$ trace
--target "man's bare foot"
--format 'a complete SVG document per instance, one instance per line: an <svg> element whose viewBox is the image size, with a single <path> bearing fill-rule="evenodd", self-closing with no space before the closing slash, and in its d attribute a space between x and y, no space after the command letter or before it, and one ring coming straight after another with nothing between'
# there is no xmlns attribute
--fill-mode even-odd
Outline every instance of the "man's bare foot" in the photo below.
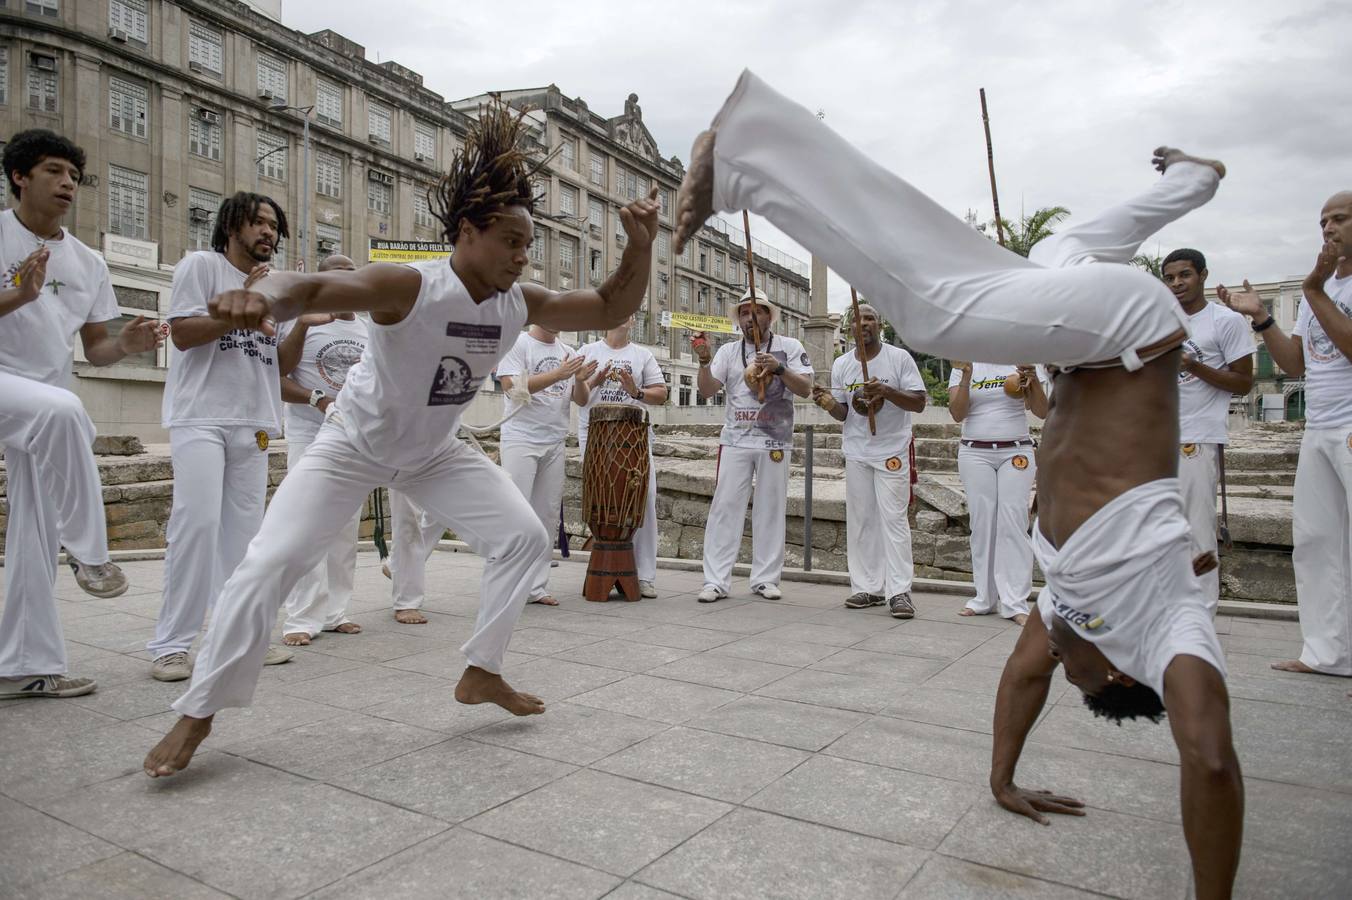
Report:
<svg viewBox="0 0 1352 900"><path fill-rule="evenodd" d="M540 714L545 711L544 702L536 696L514 690L498 675L472 665L467 667L455 689L455 698L458 702L469 705L484 703L493 703L518 716Z"/></svg>
<svg viewBox="0 0 1352 900"><path fill-rule="evenodd" d="M1316 670L1308 666L1298 659L1275 662L1271 664L1271 669L1295 673L1312 674L1319 674Z"/></svg>
<svg viewBox="0 0 1352 900"><path fill-rule="evenodd" d="M395 621L401 624L410 624L414 625L423 624L427 624L428 620L426 616L416 609L400 609L394 611L394 615Z"/></svg>
<svg viewBox="0 0 1352 900"><path fill-rule="evenodd" d="M166 777L184 769L188 766L198 746L210 734L212 719L211 715L201 719L182 716L165 736L148 754L143 764L144 771L150 777Z"/></svg>
<svg viewBox="0 0 1352 900"><path fill-rule="evenodd" d="M1215 169L1220 177L1224 178L1226 174L1226 168L1220 161L1192 156L1177 148L1162 146L1154 150L1152 161L1152 165L1161 173L1165 172L1169 166L1182 161L1188 161L1210 166Z"/></svg>
<svg viewBox="0 0 1352 900"><path fill-rule="evenodd" d="M677 230L675 235L674 252L679 255L690 238L713 212L714 147L715 132L711 129L698 134L692 147L690 164L679 189L676 208Z"/></svg>
<svg viewBox="0 0 1352 900"><path fill-rule="evenodd" d="M958 611L958 615L964 617L972 617L978 615L977 612L968 607L964 607Z"/></svg>
<svg viewBox="0 0 1352 900"><path fill-rule="evenodd" d="M305 632L295 632L284 634L282 639L284 644L288 646L305 646L311 644L311 637Z"/></svg>
<svg viewBox="0 0 1352 900"><path fill-rule="evenodd" d="M1028 614L1017 614L1010 618L1019 626L1023 626L1026 622L1028 618Z"/></svg>
<svg viewBox="0 0 1352 900"><path fill-rule="evenodd" d="M527 602L545 606L558 606L559 604L556 598L547 594L529 601Z"/></svg>
<svg viewBox="0 0 1352 900"><path fill-rule="evenodd" d="M345 622L327 630L334 633L341 634L358 634L363 630L359 624L352 622Z"/></svg>

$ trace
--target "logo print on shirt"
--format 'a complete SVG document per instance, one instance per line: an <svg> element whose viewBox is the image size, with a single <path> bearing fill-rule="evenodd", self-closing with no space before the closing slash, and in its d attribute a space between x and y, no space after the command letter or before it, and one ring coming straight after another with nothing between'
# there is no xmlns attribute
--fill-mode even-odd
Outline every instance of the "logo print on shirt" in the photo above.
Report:
<svg viewBox="0 0 1352 900"><path fill-rule="evenodd" d="M475 376L467 363L455 356L444 356L440 362L429 395L428 406L461 405L469 402L477 392L485 378Z"/></svg>
<svg viewBox="0 0 1352 900"><path fill-rule="evenodd" d="M1309 321L1309 327L1305 343L1307 350L1307 355L1314 360L1322 363L1332 361L1343 356L1316 317L1312 315ZM1352 308L1336 299L1335 303L1344 315L1352 316Z"/></svg>
<svg viewBox="0 0 1352 900"><path fill-rule="evenodd" d="M344 338L334 340L322 346L316 355L315 364L321 378L336 391L343 387L349 370L361 357L364 347L362 342Z"/></svg>

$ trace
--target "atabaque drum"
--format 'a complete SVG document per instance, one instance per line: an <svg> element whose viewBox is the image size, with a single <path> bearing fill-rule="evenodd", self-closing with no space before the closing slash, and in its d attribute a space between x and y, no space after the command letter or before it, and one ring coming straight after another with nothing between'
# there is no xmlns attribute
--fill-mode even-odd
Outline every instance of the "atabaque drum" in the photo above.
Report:
<svg viewBox="0 0 1352 900"><path fill-rule="evenodd" d="M647 411L641 407L622 404L598 404L590 411L586 450L583 462L582 514L594 538L583 594L590 601L604 602L616 584L627 601L638 601L640 595L633 549L633 535L642 524L646 508L650 466Z"/></svg>

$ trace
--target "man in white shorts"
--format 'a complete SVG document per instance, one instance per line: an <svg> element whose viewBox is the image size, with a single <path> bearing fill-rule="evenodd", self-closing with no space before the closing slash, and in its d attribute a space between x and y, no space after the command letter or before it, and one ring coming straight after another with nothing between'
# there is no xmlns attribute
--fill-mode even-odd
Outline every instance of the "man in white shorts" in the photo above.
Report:
<svg viewBox="0 0 1352 900"><path fill-rule="evenodd" d="M1208 303L1204 294L1207 271L1205 257L1197 250L1185 248L1172 251L1162 262L1163 281L1176 297L1189 320L1189 338L1184 344L1179 383L1180 442L1179 483L1196 553L1219 553L1216 503L1221 460L1228 438L1228 413L1231 396L1248 394L1253 385L1253 334L1243 316L1219 303ZM1220 584L1218 567L1202 576L1205 599L1213 615L1218 607Z"/></svg>
<svg viewBox="0 0 1352 900"><path fill-rule="evenodd" d="M692 339L692 349L699 363L696 382L701 397L711 398L722 389L726 397L725 423L721 431L716 484L704 536L704 584L696 599L709 604L728 597L733 567L740 551L747 505L753 489L751 586L753 593L770 600L779 599L785 547L787 493L794 420L793 396L809 397L814 373L808 356L799 340L772 333L779 311L763 296L750 291L739 300L730 317L741 330L742 340L726 342L713 354L704 340ZM746 382L746 370L753 362L764 380L764 392Z"/></svg>
<svg viewBox="0 0 1352 900"><path fill-rule="evenodd" d="M557 339L557 333L535 323L517 337L514 345L496 368L504 390L504 413L512 413L521 403L510 394L523 385L530 400L500 427L501 465L536 513L546 531L552 535L557 531L565 476L565 448L570 419L570 401L576 382L585 393L585 379L593 375L596 365ZM532 588L528 602L551 606L559 604L548 590L547 581ZM545 546L543 571L547 579L553 544Z"/></svg>
<svg viewBox="0 0 1352 900"><path fill-rule="evenodd" d="M1290 376L1305 378L1306 418L1294 489L1293 516L1293 562L1303 644L1299 658L1273 663L1273 668L1292 672L1352 676L1352 560L1349 527L1352 516L1352 250L1352 190L1330 196L1320 212L1320 226L1324 243L1313 268L1302 284L1304 299L1292 334L1286 335L1246 280L1242 292L1218 287L1218 296L1231 308L1251 318L1253 330L1260 334L1275 363Z"/></svg>
<svg viewBox="0 0 1352 900"><path fill-rule="evenodd" d="M1158 148L1153 162L1164 176L1144 194L1039 243L1027 260L991 242L839 137L809 111L779 95L747 71L709 130L698 137L678 202L677 252L712 211L746 208L761 214L871 298L918 350L954 359L978 359L1007 364L1047 363L1059 366L1044 437L1035 543L1047 583L1002 674L996 705L991 790L1001 806L1045 823L1044 812L1082 814L1081 802L1015 785L1015 766L1060 662L1091 708L1112 718L1162 715L1166 704L1181 762L1182 816L1198 898L1228 897L1238 865L1243 815L1243 785L1231 737L1223 656L1194 571L1216 563L1213 556L1195 560L1177 482L1179 348L1186 336L1186 317L1159 280L1127 264L1147 236L1213 197L1224 168L1170 148Z"/></svg>
<svg viewBox="0 0 1352 900"><path fill-rule="evenodd" d="M572 400L579 405L579 444L585 455L591 410L598 404L615 404L639 406L661 406L666 402L668 390L655 357L648 349L631 341L632 316L616 327L608 330L603 338L580 347L578 352L589 368L595 366L589 377L575 379ZM652 430L650 426L648 435L649 477L643 523L633 536L636 570L642 598L655 598L657 594L655 583L657 565L656 469L652 462Z"/></svg>
<svg viewBox="0 0 1352 900"><path fill-rule="evenodd" d="M182 716L143 762L150 777L170 775L187 766L219 709L250 704L266 653L269 632L287 592L319 561L373 488L395 484L435 519L451 527L483 560L480 610L473 634L462 648L468 664L453 694L461 704L494 703L519 716L544 712L540 698L513 690L500 675L511 633L542 566L549 537L527 502L498 465L454 436L462 414L527 321L558 330L605 328L627 320L642 302L652 265L651 245L657 231L657 190L620 210L628 241L618 268L599 288L559 293L517 281L528 263L533 233L533 167L522 145L522 114L497 105L479 113L436 190L436 212L454 256L406 265L371 264L353 273L271 273L250 290L233 290L212 298L212 315L232 327L271 332L275 323L307 313L370 312L367 350L349 373L335 412L273 498L262 528L220 596L189 690L173 705Z"/></svg>
<svg viewBox="0 0 1352 900"><path fill-rule="evenodd" d="M893 618L913 618L915 612L911 597L914 569L908 511L910 496L909 450L912 438L911 414L923 411L927 397L924 381L912 356L900 347L881 343L881 321L872 305L859 304L859 323L870 376L865 380L857 348L840 355L832 366L830 389L813 385L813 400L836 420L842 422L842 442L846 465L847 562L852 594L844 601L847 608L863 608L886 603ZM868 410L873 409L876 434L870 432Z"/></svg>
<svg viewBox="0 0 1352 900"><path fill-rule="evenodd" d="M360 357L367 343L367 322L349 312L303 316L278 325L278 357L284 413L288 471L293 470L315 438L328 410L333 406L351 368ZM348 528L337 537L323 560L299 581L284 604L283 643L289 646L307 646L319 633L357 634L362 629L346 615L353 593L360 512L352 518ZM319 263L318 271L355 271L356 265L346 256L332 253Z"/></svg>
<svg viewBox="0 0 1352 900"><path fill-rule="evenodd" d="M146 644L152 659L151 677L161 681L180 681L191 677L193 664L188 653L224 583L241 559L262 522L267 490L269 439L281 433L282 406L276 337L239 328L209 315L208 300L225 291L244 288L264 275L281 239L289 236L285 215L275 200L259 194L240 192L224 200L217 214L211 250L190 252L175 266L169 314L172 345L162 407L163 426L169 430L174 474L174 495L167 529L163 599L154 638ZM276 646L269 651L268 664L285 663L293 654Z"/></svg>
<svg viewBox="0 0 1352 900"><path fill-rule="evenodd" d="M5 552L5 603L0 625L0 699L79 696L96 690L94 679L67 676L67 659L55 593L58 556L63 543L79 587L97 598L113 598L127 590L126 576L109 560L101 483L92 450L95 429L77 396L69 390L74 338L79 334L86 359L95 366L111 365L129 354L152 350L161 344L157 323L139 316L111 337L106 323L120 317L105 261L63 228L60 220L73 205L86 160L83 149L51 131L36 129L18 133L4 147L3 169L17 205L0 213L0 447L6 459L8 513Z"/></svg>

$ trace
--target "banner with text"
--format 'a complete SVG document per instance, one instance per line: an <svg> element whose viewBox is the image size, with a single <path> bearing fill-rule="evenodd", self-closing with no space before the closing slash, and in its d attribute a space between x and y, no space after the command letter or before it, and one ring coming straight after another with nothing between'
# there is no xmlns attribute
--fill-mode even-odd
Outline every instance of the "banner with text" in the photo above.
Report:
<svg viewBox="0 0 1352 900"><path fill-rule="evenodd" d="M404 263L445 258L450 257L453 247L448 243L427 241L396 241L371 238L368 258L370 262L387 262Z"/></svg>
<svg viewBox="0 0 1352 900"><path fill-rule="evenodd" d="M733 334L738 332L727 317L679 312L663 311L661 315L661 327L675 327L698 331Z"/></svg>

